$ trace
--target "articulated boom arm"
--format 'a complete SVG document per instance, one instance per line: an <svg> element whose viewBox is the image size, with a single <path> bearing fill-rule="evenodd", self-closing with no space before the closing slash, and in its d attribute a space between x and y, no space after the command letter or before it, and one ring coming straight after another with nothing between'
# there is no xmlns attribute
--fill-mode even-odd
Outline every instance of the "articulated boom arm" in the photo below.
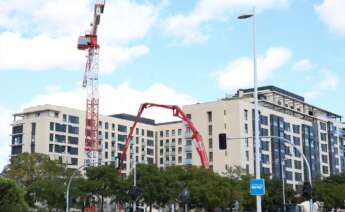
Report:
<svg viewBox="0 0 345 212"><path fill-rule="evenodd" d="M130 129L130 131L126 139L125 145L122 154L120 155L119 162L119 171L121 171L123 165L123 161L125 160L127 150L130 143L133 137L133 133L136 127L138 121L139 121L142 114L145 109L153 107L158 107L167 109L171 109L173 112L173 116L175 116L181 118L188 126L191 130L192 132L192 139L196 141L196 148L198 153L200 157L201 163L203 167L207 168L209 167L209 163L205 149L203 144L202 137L195 126L194 125L178 105L167 105L151 103L143 103L140 107L136 117Z"/></svg>

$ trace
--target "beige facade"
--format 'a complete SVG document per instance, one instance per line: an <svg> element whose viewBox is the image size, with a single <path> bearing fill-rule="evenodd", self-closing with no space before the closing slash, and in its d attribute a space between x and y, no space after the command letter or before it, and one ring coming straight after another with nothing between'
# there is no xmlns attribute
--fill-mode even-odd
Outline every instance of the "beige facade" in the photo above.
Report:
<svg viewBox="0 0 345 212"><path fill-rule="evenodd" d="M261 162L262 172L279 178L284 177L287 183L297 186L307 177L304 163L302 157L296 149L280 140L266 137L269 136L282 137L290 141L305 154L312 167L312 176L330 176L344 171L344 145L345 125L341 120L340 116L306 103L303 97L297 95L273 86L267 86L259 88L260 106L260 136L267 136L261 138ZM207 155L210 162L210 168L214 171L221 174L231 167L238 166L250 174L254 174L253 119L253 93L251 89L241 89L235 95L216 101L183 106L184 112L189 116L201 134ZM12 156L22 152L38 152L48 154L53 158L68 161L71 167L77 167L83 164L85 159L84 146L84 112L70 108L48 105L26 108L23 112L14 115L12 142ZM162 167L174 165L201 165L199 156L191 139L191 132L182 121L178 121L158 124L151 119L143 118L138 124L133 136L133 140L127 153L126 169L128 174L131 165L127 159L135 158L138 163L150 163ZM114 160L117 155L122 152L124 141L132 123L134 116L126 114L119 114L111 116L100 115L100 143L99 160L108 163ZM225 132L228 139L226 149L220 149L218 135Z"/></svg>

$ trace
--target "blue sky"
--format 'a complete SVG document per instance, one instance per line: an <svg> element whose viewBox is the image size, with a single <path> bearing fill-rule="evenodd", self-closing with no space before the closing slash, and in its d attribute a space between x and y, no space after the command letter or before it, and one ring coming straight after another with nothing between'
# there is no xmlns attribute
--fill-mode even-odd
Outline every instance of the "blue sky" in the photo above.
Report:
<svg viewBox="0 0 345 212"><path fill-rule="evenodd" d="M250 87L252 83L252 71L251 20L239 21L235 17L244 12L250 12L254 4L256 8L256 32L258 64L261 85L275 85L306 97L306 101L341 115L345 116L345 1L337 0L213 0L108 0L100 25L99 38L101 45L101 113L125 112L134 113L141 101L153 101L180 105L213 100L223 97L227 93L234 93L236 89ZM3 158L8 155L9 128L10 114L30 105L45 104L58 104L84 109L84 92L80 85L85 61L84 54L76 49L77 37L86 30L92 15L92 1L80 0L70 1L64 0L54 1L34 0L30 1L18 0L0 0L0 73L2 81L0 85L2 92L0 103L1 130L0 131L1 145L6 149Z"/></svg>

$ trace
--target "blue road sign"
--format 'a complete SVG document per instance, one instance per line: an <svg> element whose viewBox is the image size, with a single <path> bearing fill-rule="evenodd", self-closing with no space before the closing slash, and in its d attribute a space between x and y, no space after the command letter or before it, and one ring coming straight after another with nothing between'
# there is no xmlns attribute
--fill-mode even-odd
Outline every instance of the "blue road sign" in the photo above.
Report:
<svg viewBox="0 0 345 212"><path fill-rule="evenodd" d="M251 179L250 182L250 195L257 196L261 196L265 194L265 184L264 179Z"/></svg>

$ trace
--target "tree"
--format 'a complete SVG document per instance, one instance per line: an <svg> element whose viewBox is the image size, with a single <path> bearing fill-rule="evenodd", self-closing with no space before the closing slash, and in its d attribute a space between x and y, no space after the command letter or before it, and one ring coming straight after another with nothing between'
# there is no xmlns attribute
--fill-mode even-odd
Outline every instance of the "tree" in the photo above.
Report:
<svg viewBox="0 0 345 212"><path fill-rule="evenodd" d="M24 212L28 211L28 206L24 198L24 191L12 180L0 177L0 211L13 211Z"/></svg>
<svg viewBox="0 0 345 212"><path fill-rule="evenodd" d="M91 194L93 194L97 196L97 202L100 203L101 207L101 211L103 211L104 202L105 198L109 198L116 195L115 191L116 193L117 189L113 187L117 184L113 182L119 182L119 178L116 171L113 166L107 165L103 165L105 166L100 166L90 167L86 169L86 174L88 187L87 188Z"/></svg>
<svg viewBox="0 0 345 212"><path fill-rule="evenodd" d="M32 154L24 153L11 158L11 162L4 170L3 175L16 181L19 186L23 186L26 191L25 198L30 207L38 207L38 205L42 205L46 207L50 210L54 208L59 209L64 209L64 196L66 177L70 171L56 161L50 159L47 155L35 153ZM35 204L39 202L41 204Z"/></svg>

